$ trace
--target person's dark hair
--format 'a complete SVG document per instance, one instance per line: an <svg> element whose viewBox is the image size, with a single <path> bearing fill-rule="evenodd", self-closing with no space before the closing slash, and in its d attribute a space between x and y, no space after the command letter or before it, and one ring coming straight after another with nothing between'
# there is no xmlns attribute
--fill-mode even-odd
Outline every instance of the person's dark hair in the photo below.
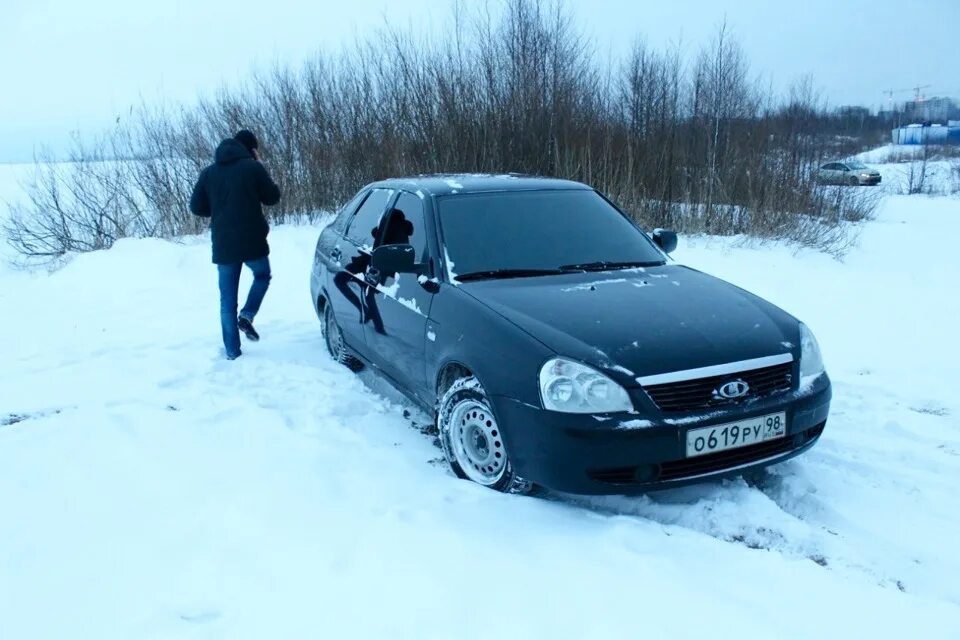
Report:
<svg viewBox="0 0 960 640"><path fill-rule="evenodd" d="M239 142L252 154L255 149L258 149L259 144L255 135L250 131L246 129L239 130L233 138Z"/></svg>

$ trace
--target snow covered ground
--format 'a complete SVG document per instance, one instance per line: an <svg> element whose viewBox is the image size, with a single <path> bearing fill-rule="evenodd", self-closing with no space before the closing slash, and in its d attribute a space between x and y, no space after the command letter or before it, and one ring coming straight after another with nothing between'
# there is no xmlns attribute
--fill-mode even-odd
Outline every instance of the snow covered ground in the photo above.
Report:
<svg viewBox="0 0 960 640"><path fill-rule="evenodd" d="M936 147L932 147L927 150L929 156L927 162L923 163L924 147L915 145L897 145L889 144L856 155L855 158L879 170L883 179L879 188L881 192L889 194L906 194L911 192L911 182L915 191L930 195L943 195L960 194L960 157L944 158ZM949 153L955 147L944 147Z"/></svg>
<svg viewBox="0 0 960 640"><path fill-rule="evenodd" d="M206 239L121 241L111 250L78 256L60 271L31 273L0 268L0 528L0 638L26 638L565 638L611 637L956 638L960 635L960 414L958 348L960 199L888 196L846 261L778 245L742 249L721 239L683 239L677 258L763 295L806 321L818 335L836 388L832 415L822 440L810 453L772 469L763 481L707 484L640 497L504 496L454 478L441 462L441 451L404 416L400 398L368 374L358 378L326 357L308 294L308 271L318 228L288 226L272 232L274 281L257 324L264 338L233 364L220 358L217 288Z"/></svg>
<svg viewBox="0 0 960 640"><path fill-rule="evenodd" d="M36 169L34 164L6 164L0 163L0 214L4 214L6 210L6 205L13 204L25 198L24 189L34 178Z"/></svg>

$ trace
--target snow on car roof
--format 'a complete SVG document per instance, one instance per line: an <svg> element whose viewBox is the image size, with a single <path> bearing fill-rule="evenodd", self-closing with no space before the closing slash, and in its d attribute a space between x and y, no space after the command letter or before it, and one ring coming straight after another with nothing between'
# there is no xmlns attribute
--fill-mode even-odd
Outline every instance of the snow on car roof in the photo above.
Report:
<svg viewBox="0 0 960 640"><path fill-rule="evenodd" d="M590 190L590 187L582 183L555 178L517 174L431 174L392 178L373 183L373 187L415 188L435 196L453 195L459 193L473 193L507 191L546 190Z"/></svg>

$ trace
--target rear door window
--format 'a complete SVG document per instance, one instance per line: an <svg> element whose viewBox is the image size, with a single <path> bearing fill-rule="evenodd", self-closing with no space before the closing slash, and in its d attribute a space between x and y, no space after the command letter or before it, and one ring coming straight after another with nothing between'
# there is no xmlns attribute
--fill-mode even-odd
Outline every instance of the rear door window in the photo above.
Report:
<svg viewBox="0 0 960 640"><path fill-rule="evenodd" d="M340 233L344 233L346 229L351 216L356 209L358 205L368 193L365 191L361 191L356 195L346 204L340 210L331 226Z"/></svg>
<svg viewBox="0 0 960 640"><path fill-rule="evenodd" d="M358 210L351 222L346 237L360 247L372 247L374 243L384 211L394 192L389 189L373 189Z"/></svg>

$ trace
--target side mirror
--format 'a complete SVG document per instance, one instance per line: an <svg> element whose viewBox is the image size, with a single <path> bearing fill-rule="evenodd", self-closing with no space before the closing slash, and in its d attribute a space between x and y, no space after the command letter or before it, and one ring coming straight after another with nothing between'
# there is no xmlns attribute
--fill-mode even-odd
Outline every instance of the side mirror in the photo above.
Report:
<svg viewBox="0 0 960 640"><path fill-rule="evenodd" d="M653 241L666 253L671 253L676 249L678 242L677 234L675 232L658 228L653 231L652 236Z"/></svg>
<svg viewBox="0 0 960 640"><path fill-rule="evenodd" d="M394 245L382 245L374 249L371 258L371 268L382 274L417 273L415 262L415 250L410 244L396 244Z"/></svg>

